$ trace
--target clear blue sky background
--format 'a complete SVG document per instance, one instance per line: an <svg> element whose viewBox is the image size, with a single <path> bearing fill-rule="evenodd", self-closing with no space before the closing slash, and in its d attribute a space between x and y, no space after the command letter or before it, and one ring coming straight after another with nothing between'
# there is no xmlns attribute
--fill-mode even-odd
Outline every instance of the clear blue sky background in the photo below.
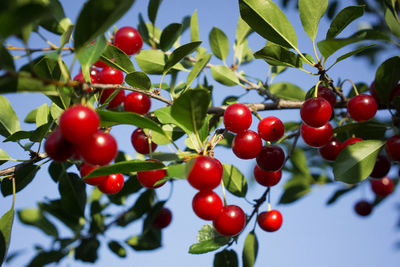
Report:
<svg viewBox="0 0 400 267"><path fill-rule="evenodd" d="M373 196L368 182L364 182L358 189L338 201L335 205L327 207L325 203L336 188L344 185L340 183L321 187L316 186L310 194L292 205L276 205L282 192L282 185L288 177L284 176L280 184L272 189L271 202L273 207L281 211L284 220L282 228L276 233L267 233L257 228L256 232L259 242L259 254L255 266L271 266L275 267L298 266L351 267L356 266L373 267L377 266L394 267L399 265L400 251L394 247L400 236L396 224L399 219L398 205L398 190L376 209L370 217L362 218L355 215L352 208L355 202L364 197L372 200ZM154 251L144 252L136 252L127 247L128 255L124 260L109 252L105 241L112 239L123 240L141 232L141 221L134 223L125 228L112 228L105 237L100 237L101 245L97 266L146 266L150 267L163 266L183 266L200 267L212 265L214 252L201 255L188 254L188 247L196 241L197 232L205 222L195 216L191 208L191 200L196 192L185 181L175 182L174 193L167 205L173 212L173 220L171 225L163 231L163 247ZM201 39L204 47L208 47L208 34L214 25L224 30L232 44L234 40L236 25L239 14L237 1L223 0L184 1L180 0L165 0L161 5L156 23L161 29L173 22L180 22L184 16L191 15L197 8ZM11 238L10 252L22 250L23 254L7 266L24 266L34 254L32 247L37 243L42 244L46 250L50 247L50 240L37 230L20 224L16 219ZM30 185L16 196L16 209L34 207L35 203L46 198L51 199L58 198L58 189L47 173L47 165L45 165ZM370 66L366 60L357 59L338 64L329 74L335 80L349 78L356 82L371 83L377 66ZM49 101L45 96L24 94L15 95L6 95L22 122L29 111ZM237 160L229 149L217 148L215 155L221 162L235 164L251 180L254 161ZM287 71L275 80L292 82L306 90L317 83L317 78L298 71ZM137 0L133 7L116 26L120 27L128 25L136 26L138 22L138 14L142 13L147 20L147 0ZM285 12L298 34L300 50L312 54L311 42L303 31L298 14L292 10ZM120 148L131 155L135 154L129 140L133 127L119 126L111 131L117 139ZM226 95L240 95L244 91L239 87L225 87L213 81L215 94L214 102L218 105ZM264 80L268 66L260 59L245 67L246 73ZM83 1L74 0L66 1L61 0L68 17L75 21ZM28 155L22 152L16 144L1 143L0 148L8 152L12 158L27 159ZM263 117L274 115L285 121L299 118L298 111L261 112ZM227 193L228 203L240 205L246 212L251 213L251 205ZM265 188L251 183L247 198L250 200L258 198ZM265 41L254 33L249 40L250 47L255 51L263 47ZM11 197L2 198L0 208L1 215L11 206ZM238 244L232 246L238 253L240 260L246 233L240 236ZM66 259L59 266L87 266L87 264ZM324 36L329 26L327 20L322 20L318 37ZM240 100L247 103L260 101L256 94L250 94ZM161 199L166 198L169 192L169 184L157 190ZM47 46L40 39L33 37L30 46L35 48ZM58 225L61 236L67 237L71 234L64 226ZM365 19L361 18L354 23L349 28L354 30ZM188 32L182 38L181 43L187 43L190 39ZM162 105L153 100L152 110ZM34 127L22 123L22 128L26 130ZM391 176L397 175L397 168L392 167ZM20 45L15 39L8 39L11 44ZM134 197L127 202L127 208L135 201ZM382 111L378 116L388 116L387 111ZM388 51L389 54L397 55L399 51ZM79 71L76 65L72 75ZM159 77L153 77L153 82L159 81ZM124 207L117 207L115 211L121 211ZM342 36L348 35L351 31L345 31ZM265 203L260 210L267 210ZM251 129L257 129L254 122ZM379 63L383 62L384 58L380 58ZM52 37L55 43L59 42Z"/></svg>

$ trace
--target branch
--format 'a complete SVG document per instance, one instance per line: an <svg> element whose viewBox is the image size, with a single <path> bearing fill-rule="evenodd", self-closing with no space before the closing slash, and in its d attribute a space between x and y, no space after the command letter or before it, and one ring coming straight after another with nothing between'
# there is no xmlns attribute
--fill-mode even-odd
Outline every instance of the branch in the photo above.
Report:
<svg viewBox="0 0 400 267"><path fill-rule="evenodd" d="M18 168L21 168L27 165L35 163L47 158L47 154L45 153L34 153L32 158L31 159L19 164L13 166L2 170L0 170L0 177L9 175L13 175Z"/></svg>

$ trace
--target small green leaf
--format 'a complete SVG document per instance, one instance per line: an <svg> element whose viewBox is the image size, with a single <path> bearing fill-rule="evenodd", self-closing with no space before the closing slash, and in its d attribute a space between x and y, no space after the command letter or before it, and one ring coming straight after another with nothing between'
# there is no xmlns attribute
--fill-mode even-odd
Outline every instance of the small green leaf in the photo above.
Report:
<svg viewBox="0 0 400 267"><path fill-rule="evenodd" d="M113 253L122 258L125 258L126 256L126 252L125 248L120 245L117 241L113 240L109 242L108 245L109 248Z"/></svg>
<svg viewBox="0 0 400 267"><path fill-rule="evenodd" d="M298 200L305 195L311 191L311 189L308 182L304 179L304 175L300 174L295 175L285 184L284 189L285 189L279 201L279 204L289 204L294 202Z"/></svg>
<svg viewBox="0 0 400 267"><path fill-rule="evenodd" d="M131 86L144 90L148 91L150 90L152 86L150 78L144 72L140 71L137 71L130 73L125 76L125 82Z"/></svg>
<svg viewBox="0 0 400 267"><path fill-rule="evenodd" d="M291 83L282 82L280 83L275 83L273 84L268 88L272 94L280 98L288 100L296 100L303 101L305 98L306 92L297 86Z"/></svg>
<svg viewBox="0 0 400 267"><path fill-rule="evenodd" d="M307 35L313 40L315 39L318 31L319 22L322 17L325 13L328 7L328 0L299 0L298 4L300 17L303 27Z"/></svg>
<svg viewBox="0 0 400 267"><path fill-rule="evenodd" d="M39 203L40 209L41 209L45 212L50 214L59 220L67 226L74 232L79 231L83 228L82 227L79 223L79 217L75 216L71 216L72 214L68 211L65 208L62 203L60 199L56 199L58 200L54 200L47 203Z"/></svg>
<svg viewBox="0 0 400 267"><path fill-rule="evenodd" d="M125 226L138 219L142 217L143 215L151 210L154 201L155 195L154 190L148 190L144 191L137 199L133 206L128 209L122 217L118 218L117 223L120 226Z"/></svg>
<svg viewBox="0 0 400 267"><path fill-rule="evenodd" d="M80 260L85 262L89 262L93 263L97 260L98 256L97 253L100 246L100 242L94 237L90 237L92 238L81 239L80 244L75 249L75 259Z"/></svg>
<svg viewBox="0 0 400 267"><path fill-rule="evenodd" d="M90 82L89 75L89 66L95 63L100 57L103 53L107 46L107 41L103 34L94 42L94 43L83 49L79 50L78 54L77 55L79 61L81 65L82 71L86 80ZM86 73L82 70L86 69L87 73Z"/></svg>
<svg viewBox="0 0 400 267"><path fill-rule="evenodd" d="M215 250L226 244L230 241L230 237L223 236L218 233L212 225L205 225L199 230L197 238L199 242L194 244L190 246L189 251L189 253L194 254L200 254L207 253L207 252Z"/></svg>
<svg viewBox="0 0 400 267"><path fill-rule="evenodd" d="M1 265L6 257L9 246L12 227L13 223L14 215L14 203L13 201L12 207L5 213L4 213L0 219L0 265Z"/></svg>
<svg viewBox="0 0 400 267"><path fill-rule="evenodd" d="M182 179L186 179L187 175L187 171L186 164L170 164L172 165L168 165L167 170L168 177Z"/></svg>
<svg viewBox="0 0 400 267"><path fill-rule="evenodd" d="M20 124L17 116L15 112L7 98L1 95L0 96L0 107L1 105L0 112L0 134L5 137L7 137L12 134L20 130Z"/></svg>
<svg viewBox="0 0 400 267"><path fill-rule="evenodd" d="M51 0L49 4L49 9L50 7L51 11L45 18L40 21L40 26L44 27L44 28L53 33L61 35L62 34L66 33L68 30L73 28L70 19L66 17L62 6L58 0ZM63 43L62 46L64 45Z"/></svg>
<svg viewBox="0 0 400 267"><path fill-rule="evenodd" d="M326 35L326 39L330 39L334 38L346 28L351 22L360 17L364 14L365 5L360 5L358 6L348 6L341 10L334 18L331 23L328 31Z"/></svg>
<svg viewBox="0 0 400 267"><path fill-rule="evenodd" d="M237 45L239 45L243 43L246 39L248 35L252 32L252 30L246 22L240 17L239 17L237 26L236 31L236 41Z"/></svg>
<svg viewBox="0 0 400 267"><path fill-rule="evenodd" d="M182 30L182 24L178 23L172 23L167 26L162 32L159 45L160 49L164 51L168 51L174 44L177 41L181 34Z"/></svg>
<svg viewBox="0 0 400 267"><path fill-rule="evenodd" d="M226 35L223 31L216 27L213 27L209 35L209 41L211 49L214 55L218 58L222 60L225 60L228 55L229 51L229 41Z"/></svg>
<svg viewBox="0 0 400 267"><path fill-rule="evenodd" d="M354 189L358 187L354 186L351 186L346 188L337 190L329 199L326 204L329 205L333 204L335 202L342 196L347 193L352 191Z"/></svg>
<svg viewBox="0 0 400 267"><path fill-rule="evenodd" d="M85 180L87 178L106 175L112 174L119 173L127 174L132 173L139 171L152 170L157 169L161 169L165 167L164 164L157 162L147 161L135 160L131 160L129 161L125 161L116 163L101 167L92 171L89 175L85 176Z"/></svg>
<svg viewBox="0 0 400 267"><path fill-rule="evenodd" d="M375 77L375 86L376 92L379 98L383 103L387 103L389 101L392 89L397 85L400 79L400 56L396 56L388 59L379 66L376 72Z"/></svg>
<svg viewBox="0 0 400 267"><path fill-rule="evenodd" d="M394 35L398 38L400 39L400 24L396 19L392 12L389 8L386 8L385 13L385 21L391 32ZM395 12L397 12L396 10Z"/></svg>
<svg viewBox="0 0 400 267"><path fill-rule="evenodd" d="M44 266L48 264L54 264L58 262L64 257L67 255L64 252L55 250L51 250L53 251L42 251L38 252L35 256L31 261L27 267L33 267Z"/></svg>
<svg viewBox="0 0 400 267"><path fill-rule="evenodd" d="M6 48L2 45L4 44L0 44L0 68L6 70L10 71L14 71L15 69L14 61L13 58Z"/></svg>
<svg viewBox="0 0 400 267"><path fill-rule="evenodd" d="M352 36L348 38L336 39L328 39L318 42L317 45L321 53L326 59L329 57L338 50L350 44L365 40L367 33L363 32L364 33L357 34Z"/></svg>
<svg viewBox="0 0 400 267"><path fill-rule="evenodd" d="M4 161L15 160L11 158L7 153L7 152L1 149L0 150L0 162L3 161Z"/></svg>
<svg viewBox="0 0 400 267"><path fill-rule="evenodd" d="M165 64L163 72L164 74L171 70L171 69L185 57L191 54L201 43L201 41L198 41L194 42L188 43L179 47L172 52L168 57L168 59Z"/></svg>
<svg viewBox="0 0 400 267"><path fill-rule="evenodd" d="M162 51L158 50L142 50L140 53L135 56L137 63L142 70L143 71L148 74L163 74L165 67L167 57L166 56ZM171 68L174 70L181 70L185 71L186 69L181 65L183 64L178 63Z"/></svg>
<svg viewBox="0 0 400 267"><path fill-rule="evenodd" d="M245 197L245 196L247 192L247 181L244 175L234 166L230 164L223 164L223 179L224 185L228 191L235 195L239 197Z"/></svg>
<svg viewBox="0 0 400 267"><path fill-rule="evenodd" d="M275 43L268 42L266 46L260 50L254 53L254 57L258 59L263 59L269 64L275 66L284 66L298 68L302 68L302 60L300 56L279 45L273 44Z"/></svg>
<svg viewBox="0 0 400 267"><path fill-rule="evenodd" d="M154 25L155 23L159 7L162 1L163 0L150 0L148 6L148 16L150 20Z"/></svg>
<svg viewBox="0 0 400 267"><path fill-rule="evenodd" d="M25 209L18 211L18 217L20 221L24 224L34 226L41 230L46 234L51 236L58 237L58 232L56 227L43 215L41 210L39 209L32 208L30 209Z"/></svg>
<svg viewBox="0 0 400 267"><path fill-rule="evenodd" d="M215 65L211 67L211 72L214 79L218 82L224 85L228 86L232 86L236 85L240 83L238 78L233 71L229 68L225 66L221 65Z"/></svg>
<svg viewBox="0 0 400 267"><path fill-rule="evenodd" d="M64 173L64 175L60 176L59 187L58 187L60 194L61 198L61 202L65 210L76 217L83 217L85 208L86 200L86 196L85 183L76 174L72 173Z"/></svg>
<svg viewBox="0 0 400 267"><path fill-rule="evenodd" d="M360 47L339 57L338 57L334 63L331 67L337 63L345 59L361 52L374 46L376 45L374 44L370 44L372 45L368 45Z"/></svg>
<svg viewBox="0 0 400 267"><path fill-rule="evenodd" d="M186 85L186 86L188 89L190 85L193 81L200 73L204 68L210 60L211 56L211 54L204 54L206 55L202 55L197 61L190 72L187 78Z"/></svg>
<svg viewBox="0 0 400 267"><path fill-rule="evenodd" d="M247 236L245 240L242 256L243 263L243 267L253 267L255 263L257 257L258 251L258 241L254 231L251 231Z"/></svg>
<svg viewBox="0 0 400 267"><path fill-rule="evenodd" d="M144 232L140 235L133 236L127 240L126 239L126 243L134 249L138 251L149 250L153 250L159 248L161 245L161 238L162 238L160 229L150 228L149 230Z"/></svg>
<svg viewBox="0 0 400 267"><path fill-rule="evenodd" d="M39 166L31 164L27 164L29 165L20 165L15 171L15 182L16 192L18 192L25 188L33 179L40 168ZM12 185L12 181L8 179L1 181L1 191L4 197L5 196L12 195L13 193Z"/></svg>
<svg viewBox="0 0 400 267"><path fill-rule="evenodd" d="M107 45L103 53L100 58L105 63L113 68L120 70L128 74L135 71L134 65L133 64L129 57L121 50L113 45L107 44Z"/></svg>
<svg viewBox="0 0 400 267"><path fill-rule="evenodd" d="M294 168L296 173L299 173L303 175L310 175L310 171L307 165L307 159L305 154L303 150L299 148L295 148L292 153L290 160Z"/></svg>
<svg viewBox="0 0 400 267"><path fill-rule="evenodd" d="M191 42L200 41L199 32L198 21L197 10L195 10L191 18L190 23L191 41Z"/></svg>
<svg viewBox="0 0 400 267"><path fill-rule="evenodd" d="M235 251L234 250L230 250L226 249L222 251L215 254L214 259L213 266L216 267L237 267L239 266L238 261L238 257Z"/></svg>
<svg viewBox="0 0 400 267"><path fill-rule="evenodd" d="M37 109L35 121L36 121L36 126L39 127L43 125L48 123L49 107L47 104L43 104Z"/></svg>
<svg viewBox="0 0 400 267"><path fill-rule="evenodd" d="M385 143L383 141L375 140L366 140L358 142L343 149L337 157L333 166L333 171L335 180L340 181L351 184L357 183L365 179L369 176L373 169L378 154L382 147Z"/></svg>

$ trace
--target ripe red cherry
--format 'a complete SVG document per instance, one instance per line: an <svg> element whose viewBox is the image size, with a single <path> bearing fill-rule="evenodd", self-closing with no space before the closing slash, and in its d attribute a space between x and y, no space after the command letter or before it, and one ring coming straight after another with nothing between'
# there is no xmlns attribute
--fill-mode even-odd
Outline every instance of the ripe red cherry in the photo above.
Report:
<svg viewBox="0 0 400 267"><path fill-rule="evenodd" d="M263 119L259 122L258 127L258 133L260 137L266 141L275 141L279 139L283 136L284 132L284 126L282 122L279 118L272 116Z"/></svg>
<svg viewBox="0 0 400 267"><path fill-rule="evenodd" d="M390 162L386 156L382 155L378 155L378 156L375 163L374 168L370 176L374 178L381 178L387 175L389 171L391 166Z"/></svg>
<svg viewBox="0 0 400 267"><path fill-rule="evenodd" d="M99 130L90 138L83 143L79 145L78 149L79 153L86 163L93 165L99 165L101 166L109 164L115 157L117 154L117 143L112 135Z"/></svg>
<svg viewBox="0 0 400 267"><path fill-rule="evenodd" d="M50 158L55 161L60 162L66 161L69 158L75 153L76 149L75 145L71 143L64 139L60 130L56 129L48 136L46 140L44 145L45 151Z"/></svg>
<svg viewBox="0 0 400 267"><path fill-rule="evenodd" d="M130 112L134 112L140 114L145 114L149 111L151 106L151 102L150 98L146 95L136 92L132 92L125 97L124 104L125 111Z"/></svg>
<svg viewBox="0 0 400 267"><path fill-rule="evenodd" d="M213 224L218 233L225 236L234 236L240 233L243 229L245 225L246 221L246 216L242 209L235 205L230 205L223 207L221 213L217 216L213 222Z"/></svg>
<svg viewBox="0 0 400 267"><path fill-rule="evenodd" d="M165 184L165 182L159 184L155 186L154 184L165 177L167 174L166 170L162 169L159 169L155 170L141 171L137 172L137 178L140 184L145 187L147 188L151 188L153 189L158 188ZM146 161L149 161L160 162L160 161L153 159L149 159Z"/></svg>
<svg viewBox="0 0 400 267"><path fill-rule="evenodd" d="M170 224L172 219L172 215L171 211L167 208L165 208L163 207L159 212L155 218L153 222L153 225L155 228L162 229L166 227Z"/></svg>
<svg viewBox="0 0 400 267"><path fill-rule="evenodd" d="M100 71L98 75L98 79L99 83L104 84L122 84L124 80L124 78L123 73L119 70L109 67L105 67Z"/></svg>
<svg viewBox="0 0 400 267"><path fill-rule="evenodd" d="M372 96L364 94L360 94L350 99L347 105L347 110L349 114L352 119L358 122L362 122L367 121L373 118L375 115L377 111L377 104L375 100Z"/></svg>
<svg viewBox="0 0 400 267"><path fill-rule="evenodd" d="M321 97L315 97L306 100L303 104L300 110L300 114L303 121L305 123L311 127L321 127L325 125L329 120L332 113L332 109L330 103L325 99Z"/></svg>
<svg viewBox="0 0 400 267"><path fill-rule="evenodd" d="M332 127L329 122L323 126L318 128L314 128L307 125L303 123L301 126L301 128L300 132L304 142L310 146L315 147L321 147L327 145L330 141L333 135L333 131Z"/></svg>
<svg viewBox="0 0 400 267"><path fill-rule="evenodd" d="M117 47L123 51L128 55L132 55L137 53L141 50L143 43L143 41L138 31L134 28L128 26L120 28L115 35L113 44Z"/></svg>
<svg viewBox="0 0 400 267"><path fill-rule="evenodd" d="M100 60L97 61L93 64L95 67L102 68L108 67L108 65L102 61Z"/></svg>
<svg viewBox="0 0 400 267"><path fill-rule="evenodd" d="M261 185L270 187L275 185L279 183L280 179L281 179L282 173L281 169L280 169L277 171L264 171L261 169L256 165L255 165L253 173L256 181Z"/></svg>
<svg viewBox="0 0 400 267"><path fill-rule="evenodd" d="M222 177L222 173L223 173L221 168L215 159L205 156L200 156L191 160L189 164L189 170L187 179L191 186L199 190L208 190L206 189L212 190L220 184Z"/></svg>
<svg viewBox="0 0 400 267"><path fill-rule="evenodd" d="M125 94L124 90L119 90L118 92L112 99L108 104L107 109L112 109L117 107L122 103L124 102L125 98ZM104 104L109 97L113 94L116 89L104 89L103 91L102 89L100 96L100 101L98 101L102 104Z"/></svg>
<svg viewBox="0 0 400 267"><path fill-rule="evenodd" d="M131 138L131 142L134 148L138 153L145 154L149 154L150 152L149 144L149 140L142 128L138 128L132 133ZM153 152L157 148L157 144L151 142L151 149Z"/></svg>
<svg viewBox="0 0 400 267"><path fill-rule="evenodd" d="M319 86L317 96L326 99L330 104L332 109L334 109L336 102L336 95L332 90L325 86Z"/></svg>
<svg viewBox="0 0 400 267"><path fill-rule="evenodd" d="M239 103L235 103L228 106L224 113L224 124L226 129L232 132L237 133L243 132L249 128L252 122L252 116L251 112L248 107L244 105Z"/></svg>
<svg viewBox="0 0 400 267"><path fill-rule="evenodd" d="M108 175L106 179L100 184L98 185L98 189L102 192L106 194L116 194L122 190L124 183L124 179L122 174L110 174L112 175Z"/></svg>
<svg viewBox="0 0 400 267"><path fill-rule="evenodd" d="M342 149L342 145L339 139L335 137L332 137L328 144L319 148L319 152L322 158L328 161L335 161L336 157L338 156Z"/></svg>
<svg viewBox="0 0 400 267"><path fill-rule="evenodd" d="M400 160L400 135L394 135L388 139L385 145L385 149L387 154L392 161L396 161L399 162Z"/></svg>
<svg viewBox="0 0 400 267"><path fill-rule="evenodd" d="M358 142L363 141L363 139L361 138L356 137L353 137L349 138L343 142L342 146L342 150L343 149L348 146Z"/></svg>
<svg viewBox="0 0 400 267"><path fill-rule="evenodd" d="M195 214L200 218L206 220L213 220L221 213L223 206L222 200L221 199L216 193L211 190L202 190L197 193L194 197L192 201L192 207Z"/></svg>
<svg viewBox="0 0 400 267"><path fill-rule="evenodd" d="M79 144L86 141L92 137L92 136L97 130L99 126L99 118L97 114L94 110L89 107L80 105L77 105L67 108L60 117L59 122L59 126L63 137L70 142L75 144Z"/></svg>
<svg viewBox="0 0 400 267"><path fill-rule="evenodd" d="M100 166L93 166L83 162L80 167L80 174L82 178L86 176L91 172L99 167ZM98 177L93 177L85 179L84 182L88 184L97 186L98 185L104 182L108 177L109 176L96 176Z"/></svg>
<svg viewBox="0 0 400 267"><path fill-rule="evenodd" d="M234 139L232 145L232 149L234 153L238 158L243 159L250 159L254 158L258 155L261 150L262 146L262 141L258 134L255 132L251 130L245 130L245 131L237 134Z"/></svg>
<svg viewBox="0 0 400 267"><path fill-rule="evenodd" d="M261 150L259 154L256 158L257 165L263 170L266 171L276 171L282 168L283 165L285 160L285 155L283 150L279 146L273 145L265 145Z"/></svg>
<svg viewBox="0 0 400 267"><path fill-rule="evenodd" d="M258 215L257 220L259 226L264 230L268 232L272 232L277 231L281 227L283 219L281 213L277 210L270 210L272 211L263 212Z"/></svg>
<svg viewBox="0 0 400 267"><path fill-rule="evenodd" d="M355 204L354 209L357 214L361 216L367 216L372 212L373 206L370 202L364 200L360 200Z"/></svg>
<svg viewBox="0 0 400 267"><path fill-rule="evenodd" d="M394 186L393 180L387 177L383 177L385 178L378 179L374 179L370 181L372 191L378 196L386 197L387 196L393 192Z"/></svg>

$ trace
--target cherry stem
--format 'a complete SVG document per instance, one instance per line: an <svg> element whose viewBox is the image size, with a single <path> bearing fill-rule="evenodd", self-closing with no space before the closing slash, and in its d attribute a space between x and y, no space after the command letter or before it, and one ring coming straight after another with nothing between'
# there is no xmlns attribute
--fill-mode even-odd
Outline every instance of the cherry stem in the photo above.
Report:
<svg viewBox="0 0 400 267"><path fill-rule="evenodd" d="M353 81L349 79L347 79L343 80L343 82L341 84L341 88L345 81L346 82L347 81L351 83L353 87L354 91L356 95L359 95L359 93Z"/></svg>
<svg viewBox="0 0 400 267"><path fill-rule="evenodd" d="M318 90L319 86L322 82L323 81L319 80L316 85L314 91L313 97L318 97Z"/></svg>
<svg viewBox="0 0 400 267"><path fill-rule="evenodd" d="M226 196L226 192L223 180L221 180L221 185L223 198L224 206L227 206Z"/></svg>

